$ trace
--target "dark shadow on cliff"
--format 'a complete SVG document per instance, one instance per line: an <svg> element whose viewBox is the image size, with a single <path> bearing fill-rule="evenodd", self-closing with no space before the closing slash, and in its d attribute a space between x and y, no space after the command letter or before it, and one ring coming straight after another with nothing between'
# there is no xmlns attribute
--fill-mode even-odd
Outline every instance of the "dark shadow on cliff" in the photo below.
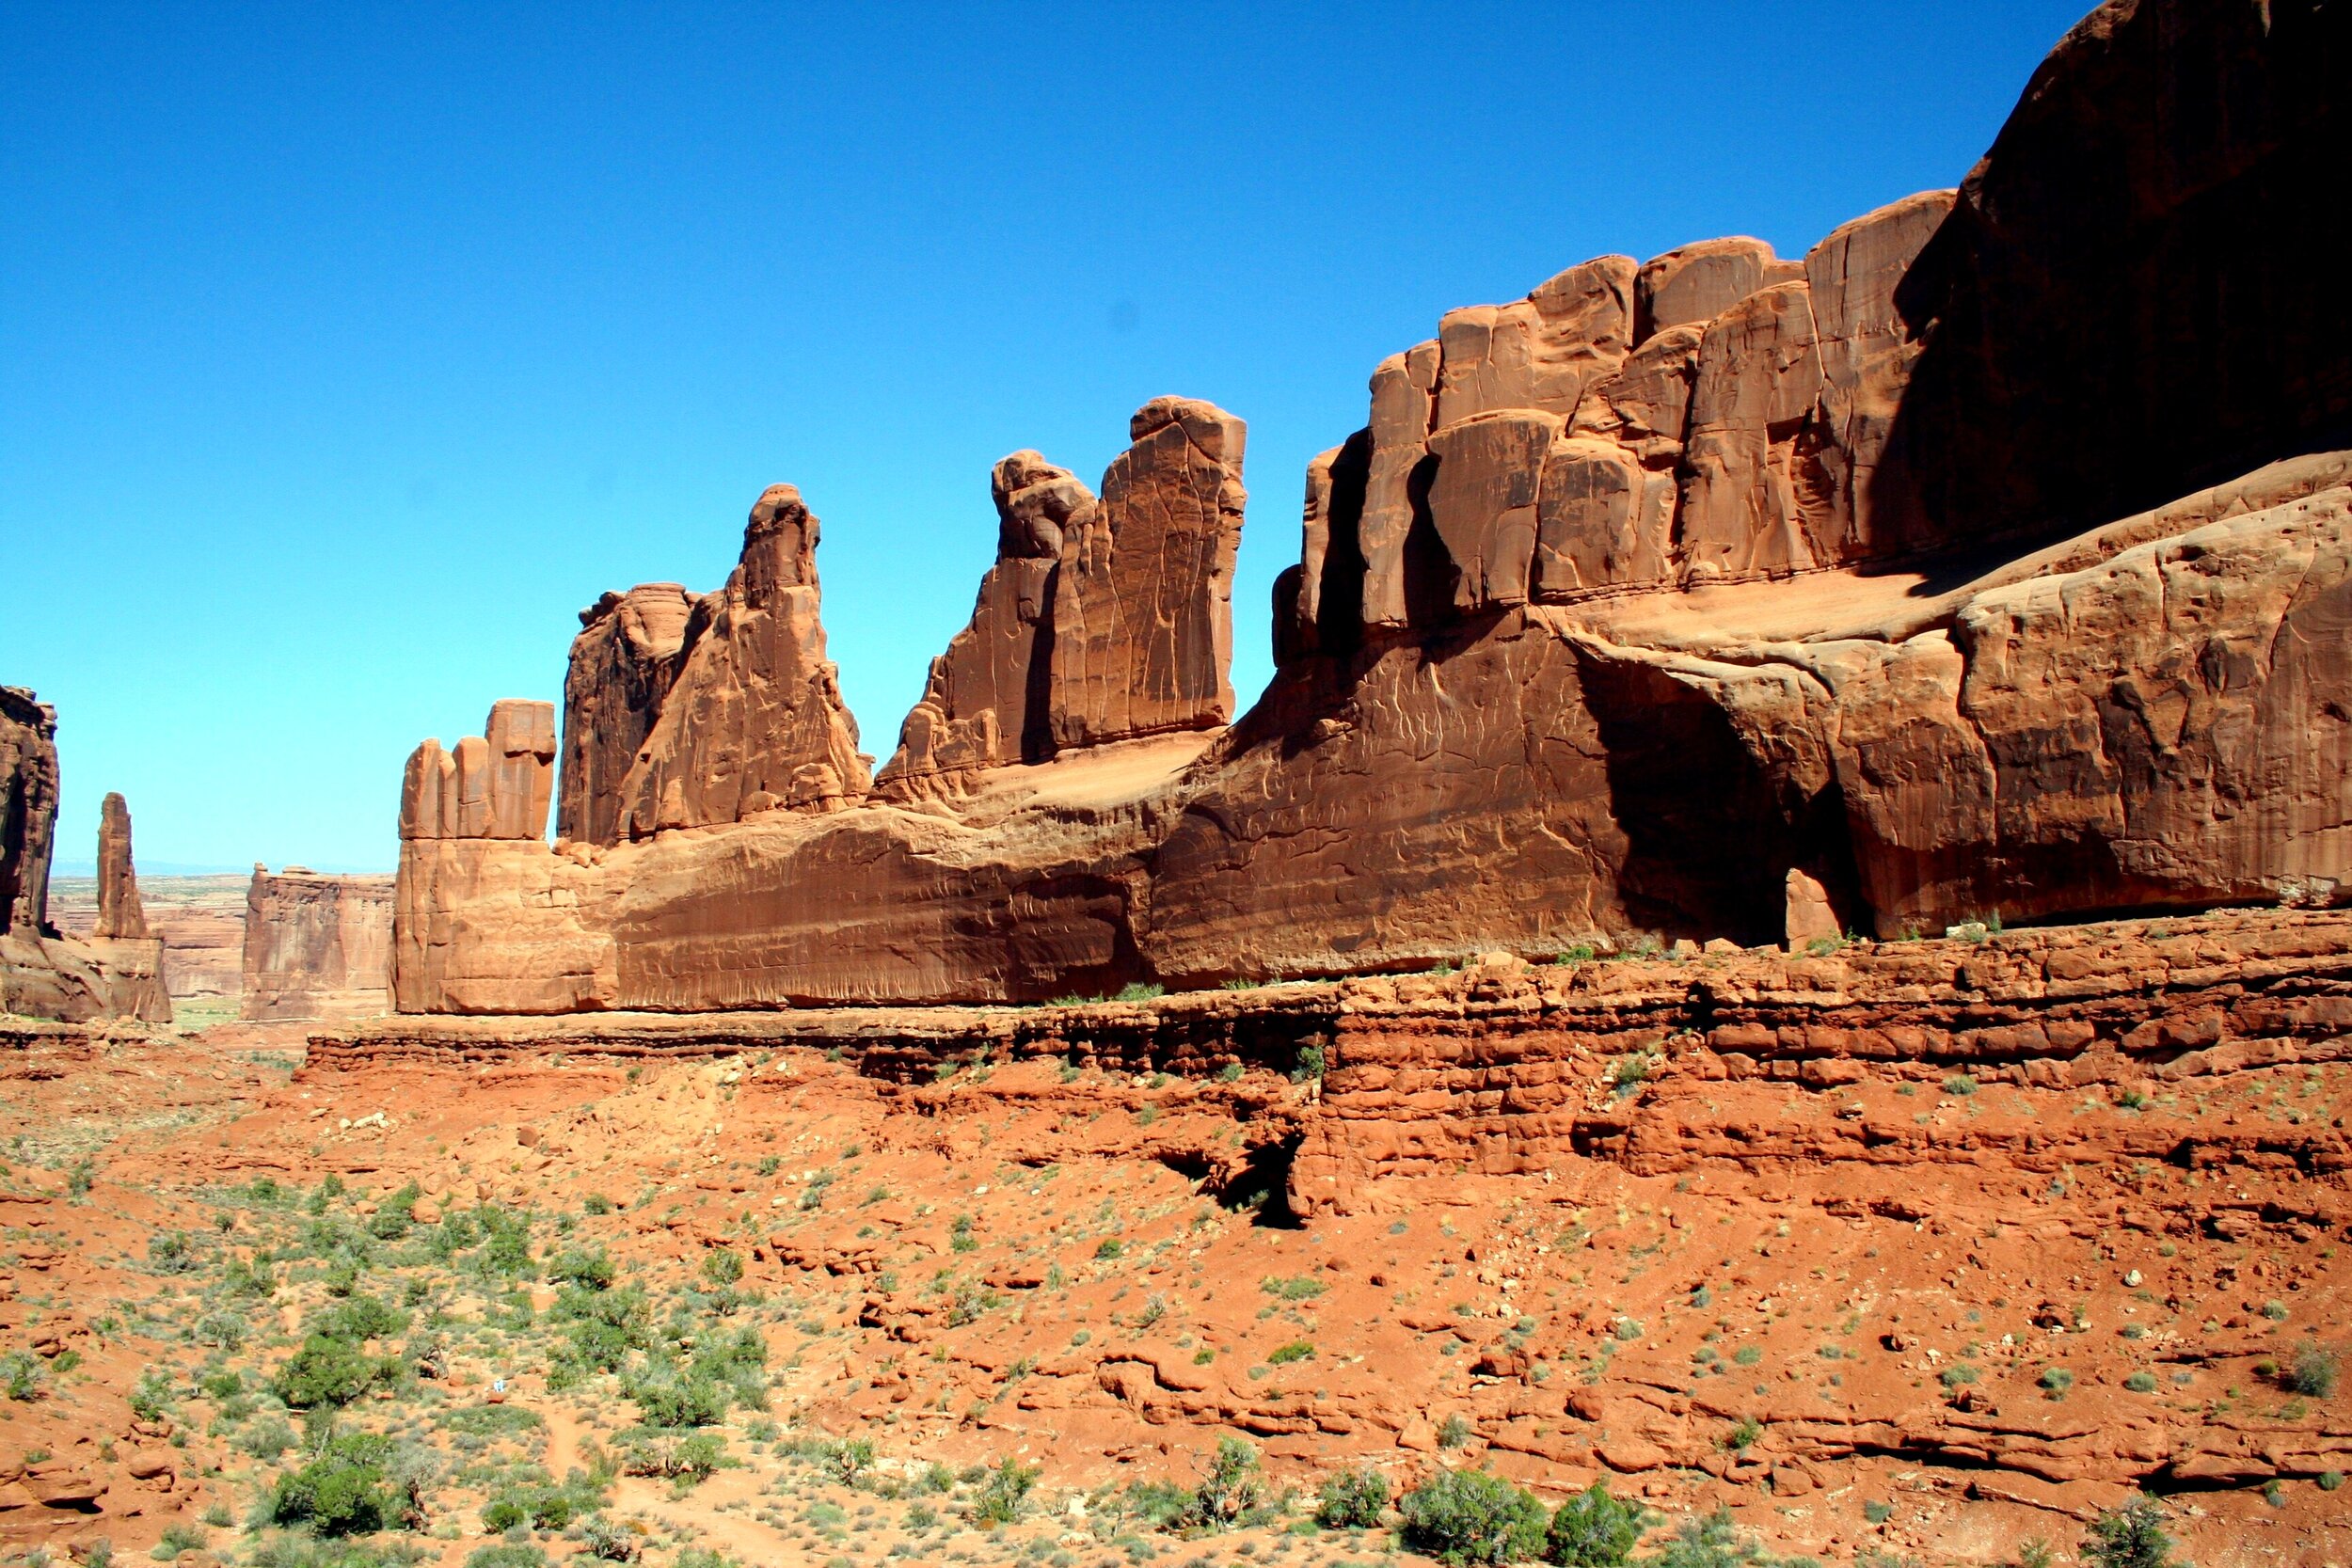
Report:
<svg viewBox="0 0 2352 1568"><path fill-rule="evenodd" d="M2153 0L2094 14L2044 61L1942 227L1896 290L1897 310L1924 344L1869 488L1874 510L1908 519L1899 549L2058 538L2154 506L2284 457L2352 444L2352 293L2324 259L2344 253L2339 191L2352 160L2352 119L2343 85L2352 74L2352 8L2312 0L2219 6L2194 0Z"/></svg>
<svg viewBox="0 0 2352 1568"><path fill-rule="evenodd" d="M1636 925L1670 936L1727 937L1747 946L1778 942L1785 932L1786 872L1799 867L1825 883L1836 908L1865 926L1842 797L1835 783L1810 796L1790 780L1772 778L1715 702L1648 663L1605 659L1580 647L1578 657L1584 699L1605 743L1612 814L1629 842L1618 875L1618 894Z"/></svg>

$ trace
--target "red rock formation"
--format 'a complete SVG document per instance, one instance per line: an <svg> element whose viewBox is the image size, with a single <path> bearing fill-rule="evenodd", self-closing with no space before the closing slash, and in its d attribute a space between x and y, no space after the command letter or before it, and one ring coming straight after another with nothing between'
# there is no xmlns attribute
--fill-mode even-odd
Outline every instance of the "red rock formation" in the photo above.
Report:
<svg viewBox="0 0 2352 1568"><path fill-rule="evenodd" d="M257 863L248 890L243 958L241 1018L259 1021L349 1019L373 1016L389 1010L391 927L395 885L392 878L321 875L294 865L274 875Z"/></svg>
<svg viewBox="0 0 2352 1568"><path fill-rule="evenodd" d="M563 752L557 811L557 835L564 839L606 845L617 839L624 784L652 729L680 667L694 597L676 583L652 583L632 588L627 594L609 593L580 613L582 629L573 642L565 683Z"/></svg>
<svg viewBox="0 0 2352 1568"><path fill-rule="evenodd" d="M992 475L992 491L999 519L997 559L983 578L971 621L932 664L924 695L903 723L898 750L876 777L876 793L886 800L966 793L980 770L1005 763L1043 761L1053 748L1046 691L1050 676L1055 592L1065 540L1073 529L1089 525L1100 503L1082 483L1035 451L1023 451L997 462Z"/></svg>
<svg viewBox="0 0 2352 1568"><path fill-rule="evenodd" d="M2104 8L2054 53L1994 151L1960 193L1924 192L1838 228L1797 264L1743 239L1572 267L1515 304L1448 312L1435 339L1380 364L1367 429L1309 466L1298 562L1276 585L1277 678L1253 711L1224 731L1225 592L1240 500L1239 421L1176 399L1147 405L1094 507L1063 490L1058 562L1032 601L994 576L886 770L891 798L938 795L941 809L744 823L739 805L677 785L675 810L634 826L728 826L566 858L480 839L449 847L413 894L421 939L403 1006L705 1008L789 1002L1032 999L1076 988L1360 972L1670 935L1775 942L1797 937L2242 901L2327 902L2352 876L2345 530L2352 460L2319 444L2352 376L2341 296L2272 243L2308 216L2221 229L2215 214L2282 214L2281 172L2324 166L2335 110L2270 100L2342 43L2343 19L2290 6L2271 32L2145 0ZM2222 71L2238 102L2208 164L2166 138L2143 103L2221 103ZM2209 421L2167 448L2151 435L2169 385L2143 369L2227 368L2194 392ZM685 676L657 723L657 755L738 733L734 707L687 705ZM2069 388L2120 467L2057 458L2043 388ZM2272 350L2204 342L2247 300L2277 301L2301 335ZM2255 449L2306 453L2192 494L2193 475ZM783 720L726 744L809 753L808 733ZM2139 490L2177 499L2121 520L2081 507ZM2123 192L2137 205L2102 234L2067 229ZM1024 534L997 563L1043 579L1041 545ZM2041 410L2012 466L1994 434L2022 410ZM2237 372L2267 352L2306 403ZM2175 280L2214 309L2171 311ZM2051 363L2063 343L2106 379ZM1132 738L1190 728L1189 748Z"/></svg>
<svg viewBox="0 0 2352 1568"><path fill-rule="evenodd" d="M1047 725L1053 747L1064 749L1225 723L1232 714L1231 586L1246 497L1242 480L1246 430L1243 421L1206 403L1167 396L1145 404L1130 420L1131 446L1106 470L1098 505L1074 512L1064 528L1061 560L1055 582Z"/></svg>
<svg viewBox="0 0 2352 1568"><path fill-rule="evenodd" d="M109 792L102 803L98 850L97 918L92 933L99 938L146 939L151 936L142 904L132 856L132 826L126 801L119 793Z"/></svg>
<svg viewBox="0 0 2352 1568"><path fill-rule="evenodd" d="M868 790L868 764L857 750L857 727L840 700L833 666L826 661L815 556L820 527L793 486L779 483L765 491L750 514L739 562L722 590L696 602L685 631L685 649L676 680L621 789L620 832L642 837L664 828L723 824L772 809L832 810L856 801Z"/></svg>
<svg viewBox="0 0 2352 1568"><path fill-rule="evenodd" d="M421 743L406 763L399 831L404 841L451 839L544 840L552 788L552 766L555 751L553 707L546 702L508 699L495 703L485 722L486 736L465 736L448 752L434 738Z"/></svg>
<svg viewBox="0 0 2352 1568"><path fill-rule="evenodd" d="M47 924L47 888L58 790L55 710L25 689L0 686L0 935L40 936Z"/></svg>
<svg viewBox="0 0 2352 1568"><path fill-rule="evenodd" d="M119 795L106 796L99 840L102 880L102 930L87 942L66 937L49 919L48 897L58 784L55 710L23 689L0 687L0 1012L74 1022L115 1016L167 1024L173 1014L163 976L162 943L146 936L130 860L129 818Z"/></svg>

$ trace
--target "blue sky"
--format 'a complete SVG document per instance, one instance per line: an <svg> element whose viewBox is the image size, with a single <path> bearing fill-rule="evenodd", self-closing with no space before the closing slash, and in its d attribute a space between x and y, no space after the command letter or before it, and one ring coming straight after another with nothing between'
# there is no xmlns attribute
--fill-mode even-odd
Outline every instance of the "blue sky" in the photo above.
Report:
<svg viewBox="0 0 2352 1568"><path fill-rule="evenodd" d="M1457 305L1510 299L1578 260L1745 231L1794 256L1844 218L1964 174L2082 3L1732 4L1055 7L10 5L0 12L0 674L60 708L60 864L88 861L102 792L129 796L142 865L390 867L401 761L419 737L475 733L495 697L558 697L575 611L609 586L723 580L760 488L791 480L818 514L830 646L868 751L883 755L993 551L989 464L1029 445L1095 481L1140 403L1164 392L1210 398L1249 420L1249 509L1236 592L1236 685L1248 701L1268 676L1266 597L1295 556L1303 463L1363 422L1369 371Z"/></svg>

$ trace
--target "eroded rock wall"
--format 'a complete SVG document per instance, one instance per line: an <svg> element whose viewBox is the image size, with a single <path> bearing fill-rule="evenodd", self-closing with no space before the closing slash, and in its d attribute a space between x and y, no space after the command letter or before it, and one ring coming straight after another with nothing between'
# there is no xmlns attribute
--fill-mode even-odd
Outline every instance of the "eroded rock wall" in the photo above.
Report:
<svg viewBox="0 0 2352 1568"><path fill-rule="evenodd" d="M1030 999L1077 988L1347 973L1658 938L1777 940L2237 902L2328 903L2352 875L2346 772L2346 461L2340 449L2352 362L2341 295L2289 241L2320 220L2296 198L2343 149L2334 95L2320 85L2347 24L2328 8L2115 0L2068 35L1963 188L1914 195L1839 227L1797 261L1740 236L1572 266L1509 305L1467 307L1373 372L1367 427L1309 465L1298 562L1276 585L1274 684L1229 730L1230 576L1242 503L1240 420L1187 399L1147 404L1097 497L1029 452L998 468L999 555L869 801L840 758L847 731L815 631L814 523L793 495L763 498L736 581L693 610L679 675L633 767L612 848L566 857L468 831L447 850L412 832L402 901L440 936L405 1006L748 1006L791 1002ZM1190 734L1191 755L1123 751Z"/></svg>
<svg viewBox="0 0 2352 1568"><path fill-rule="evenodd" d="M275 874L257 864L248 889L243 956L241 1017L249 1020L330 1020L375 1016L390 1009L390 957L395 883L394 878L325 875L294 865Z"/></svg>
<svg viewBox="0 0 2352 1568"><path fill-rule="evenodd" d="M590 843L612 843L619 836L624 787L681 666L694 597L678 583L653 583L605 595L580 613L582 628L572 643L565 684L556 832L560 838Z"/></svg>
<svg viewBox="0 0 2352 1568"><path fill-rule="evenodd" d="M834 666L826 660L816 559L820 525L793 486L779 483L766 490L751 511L739 564L723 589L696 602L687 623L679 672L621 789L620 833L644 837L662 829L726 824L769 810L831 810L852 804L868 792L870 764L859 752L857 728L840 697Z"/></svg>

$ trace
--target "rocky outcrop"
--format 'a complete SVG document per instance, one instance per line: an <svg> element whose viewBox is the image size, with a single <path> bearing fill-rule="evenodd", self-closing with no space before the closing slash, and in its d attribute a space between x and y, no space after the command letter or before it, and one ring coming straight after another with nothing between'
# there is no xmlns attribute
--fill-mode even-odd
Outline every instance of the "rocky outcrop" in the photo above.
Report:
<svg viewBox="0 0 2352 1568"><path fill-rule="evenodd" d="M353 1019L389 1011L390 954L395 882L393 878L324 875L294 865L274 874L257 863L248 888L243 957L241 1018L259 1021Z"/></svg>
<svg viewBox="0 0 2352 1568"><path fill-rule="evenodd" d="M697 601L686 626L680 671L620 791L619 832L641 837L665 828L720 825L773 810L834 810L856 802L868 791L870 764L857 750L857 727L841 700L833 665L826 661L816 557L820 527L793 486L778 483L763 493L751 512L739 564L723 589Z"/></svg>
<svg viewBox="0 0 2352 1568"><path fill-rule="evenodd" d="M58 769L55 744L56 712L25 689L0 686L0 935L40 937L47 923L47 888L58 797Z"/></svg>
<svg viewBox="0 0 2352 1568"><path fill-rule="evenodd" d="M878 777L877 795L891 800L968 794L988 768L1172 731L1211 729L1231 720L1231 587L1246 496L1242 483L1246 431L1242 421L1196 399L1160 398L1136 412L1130 422L1131 446L1106 470L1100 499L1072 474L1027 451L998 462L991 481L999 518L997 560L983 578L972 620L932 665L925 694L904 722L898 750Z"/></svg>
<svg viewBox="0 0 2352 1568"><path fill-rule="evenodd" d="M898 750L876 777L876 794L886 800L968 793L981 770L1006 763L1043 761L1054 750L1050 700L1056 588L1065 543L1073 529L1092 526L1099 507L1097 498L1074 475L1025 450L998 461L992 473L992 492L998 518L997 559L982 578L972 619L932 663L924 695L902 725Z"/></svg>
<svg viewBox="0 0 2352 1568"><path fill-rule="evenodd" d="M147 939L151 934L141 900L132 853L132 826L126 801L119 793L109 792L102 803L97 863L97 915L93 934L101 938Z"/></svg>
<svg viewBox="0 0 2352 1568"><path fill-rule="evenodd" d="M601 845L617 839L625 784L681 666L694 597L678 583L655 583L606 594L580 613L582 629L573 641L565 684L556 833L561 838Z"/></svg>
<svg viewBox="0 0 2352 1568"><path fill-rule="evenodd" d="M552 762L556 752L551 704L509 698L493 704L483 736L467 736L446 752L437 738L424 741L411 755L405 774L399 834L404 842L452 839L544 840L552 788Z"/></svg>
<svg viewBox="0 0 2352 1568"><path fill-rule="evenodd" d="M1146 404L1130 419L1131 446L1105 471L1099 503L1074 513L1063 529L1060 563L1055 578L1045 725L1057 751L1223 723L1232 715L1231 586L1246 498L1242 481L1246 431L1243 421L1205 402L1166 396Z"/></svg>
<svg viewBox="0 0 2352 1568"><path fill-rule="evenodd" d="M773 807L847 805L853 792L744 797L686 785L724 767L670 768L666 816L635 792L621 844L576 855L470 838L442 851L413 906L434 932L403 1006L694 1008L831 1002L1035 1000L1075 990L1415 969L1500 949L1528 956L1680 938L1811 942L2145 908L2330 901L2351 876L2345 518L2352 463L2321 442L2352 372L2352 333L2262 223L2222 231L2215 214L2270 212L2281 173L2323 165L2334 110L2270 100L2340 45L2343 20L2290 6L2266 35L2239 16L2118 0L2069 35L1964 186L1910 197L1838 228L1796 262L1748 238L1583 262L1510 304L1448 311L1434 337L1375 369L1367 427L1309 465L1298 562L1276 584L1274 683L1227 729L1225 596L1241 502L1240 422L1183 399L1148 404L1097 499L1031 453L998 468L1000 549L972 622L936 666L874 804L818 816ZM796 707L743 733L740 705L686 698L704 650L690 627L687 667L656 723L647 756L821 751ZM2257 350L2206 343L2249 300L2274 300L2306 336L2271 353L2303 403L2242 372ZM2166 370L2203 365L2207 423L2168 446L2150 436ZM2098 461L2050 455L2064 423L2038 386L2096 410ZM2233 103L2209 160L2162 134L2165 114ZM2231 451L2296 454L2195 490ZM2035 432L2010 463L1989 433L2026 412ZM2052 232L2122 198L2109 233ZM2172 499L2146 513L2089 509L2135 493ZM2050 364L2064 343L2107 382ZM2181 287L2212 309L2170 311Z"/></svg>
<svg viewBox="0 0 2352 1568"><path fill-rule="evenodd" d="M49 918L49 888L58 784L55 710L23 688L0 687L0 1013L76 1022L115 1016L168 1024L173 1013L165 985L162 943L147 934L131 863L129 816L119 794L106 796L99 832L101 927L87 941L67 937Z"/></svg>

